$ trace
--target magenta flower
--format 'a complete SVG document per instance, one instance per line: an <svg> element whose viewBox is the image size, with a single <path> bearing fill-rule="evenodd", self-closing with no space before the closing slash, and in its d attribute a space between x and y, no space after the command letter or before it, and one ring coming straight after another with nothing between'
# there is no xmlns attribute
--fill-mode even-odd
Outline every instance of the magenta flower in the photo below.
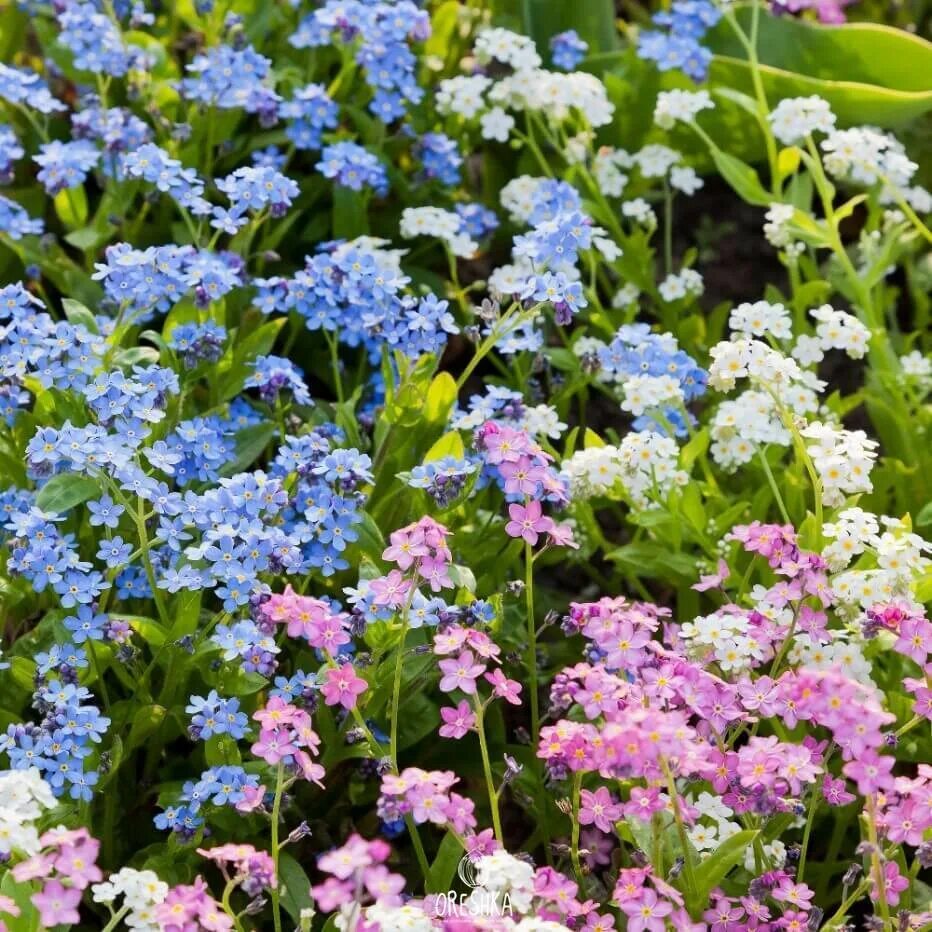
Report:
<svg viewBox="0 0 932 932"><path fill-rule="evenodd" d="M511 704L516 705L521 705L520 695L522 687L520 683L516 681L508 679L504 674L501 669L496 668L492 673L486 673L485 678L493 687L494 695L499 698L503 698Z"/></svg>
<svg viewBox="0 0 932 932"><path fill-rule="evenodd" d="M82 891L76 888L66 888L56 879L51 879L44 886L42 890L31 897L31 902L38 909L42 926L46 928L52 928L60 924L70 925L79 922L80 918L77 907L82 897Z"/></svg>
<svg viewBox="0 0 932 932"><path fill-rule="evenodd" d="M471 651L465 649L457 657L440 661L439 667L443 674L439 687L442 692L451 692L456 689L471 695L476 693L476 679L484 673L486 668L484 664L474 662L475 658Z"/></svg>
<svg viewBox="0 0 932 932"><path fill-rule="evenodd" d="M346 664L337 668L329 668L325 673L325 682L321 685L320 690L327 706L339 705L348 710L355 708L358 696L367 690L367 684L365 680L357 676L352 664Z"/></svg>
<svg viewBox="0 0 932 932"><path fill-rule="evenodd" d="M506 525L505 530L510 537L522 538L529 544L533 546L537 544L540 534L549 532L555 527L552 519L542 514L542 507L539 501L529 501L526 507L516 503L509 505L509 515L511 519Z"/></svg>
<svg viewBox="0 0 932 932"><path fill-rule="evenodd" d="M606 833L613 831L613 824L619 820L623 813L623 806L617 802L605 787L600 787L593 792L583 788L580 795L580 806L578 818L580 825L592 825Z"/></svg>
<svg viewBox="0 0 932 932"><path fill-rule="evenodd" d="M440 711L444 724L439 729L440 736L448 738L459 739L475 728L476 719L474 714L467 700L463 700L455 707L442 707Z"/></svg>
<svg viewBox="0 0 932 932"><path fill-rule="evenodd" d="M413 582L405 577L399 570L393 570L387 576L373 579L370 584L370 590L373 595L373 601L375 605L396 608L404 605Z"/></svg>

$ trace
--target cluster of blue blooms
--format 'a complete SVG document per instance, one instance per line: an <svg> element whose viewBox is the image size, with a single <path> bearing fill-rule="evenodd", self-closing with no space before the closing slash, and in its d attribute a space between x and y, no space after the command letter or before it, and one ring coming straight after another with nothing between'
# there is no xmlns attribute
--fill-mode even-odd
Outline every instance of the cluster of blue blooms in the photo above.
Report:
<svg viewBox="0 0 932 932"><path fill-rule="evenodd" d="M321 159L316 166L324 177L335 181L337 185L359 192L367 187L379 195L387 194L389 185L387 171L378 158L363 147L354 142L344 140L324 147L321 153Z"/></svg>
<svg viewBox="0 0 932 932"><path fill-rule="evenodd" d="M249 774L239 765L222 765L205 770L197 781L188 781L184 784L178 804L169 805L153 819L156 827L163 830L170 829L185 838L191 838L205 822L199 814L204 806L235 806L246 798L246 788L258 789L259 779L256 774Z"/></svg>
<svg viewBox="0 0 932 932"><path fill-rule="evenodd" d="M653 30L643 32L638 39L638 53L640 57L654 62L661 71L680 70L697 82L705 80L712 57L711 52L699 42L721 17L721 10L708 0L676 0L669 11L662 11L654 15L653 21L657 26L666 27L667 31Z"/></svg>
<svg viewBox="0 0 932 932"><path fill-rule="evenodd" d="M234 253L227 252L219 254L189 246L168 245L136 250L126 243L118 243L105 249L105 262L96 264L95 279L103 282L105 292L113 307L121 311L123 318L141 322L156 312L166 312L192 293L197 306L204 308L243 284L242 258Z"/></svg>
<svg viewBox="0 0 932 932"><path fill-rule="evenodd" d="M0 753L6 753L11 769L39 768L56 797L68 795L74 800L90 801L99 777L99 770L89 764L102 759L97 747L109 727L110 719L102 715L97 707L88 701L93 697L90 691L77 683L78 669L88 665L87 653L71 644L53 645L49 653L37 655L36 687L33 696L33 705L39 718L36 723L10 724L0 736Z"/></svg>
<svg viewBox="0 0 932 932"><path fill-rule="evenodd" d="M249 45L239 49L229 45L218 45L210 48L195 57L186 70L191 76L180 81L177 88L186 99L221 109L240 109L258 116L262 125L271 126L277 121L280 97L270 85L272 80L271 61L257 52Z"/></svg>
<svg viewBox="0 0 932 932"><path fill-rule="evenodd" d="M152 65L154 59L141 48L126 41L116 23L94 3L65 0L56 16L60 27L59 42L72 53L75 66L81 70L116 77L122 76L133 70L145 70Z"/></svg>
<svg viewBox="0 0 932 932"><path fill-rule="evenodd" d="M467 486L470 476L477 472L477 464L467 459L449 456L436 460L427 462L414 468L407 480L409 487L422 489L427 492L439 507L444 508L456 501L463 493Z"/></svg>
<svg viewBox="0 0 932 932"><path fill-rule="evenodd" d="M279 111L281 116L289 121L286 132L288 138L298 150L315 150L320 148L324 133L337 127L339 120L339 107L328 95L322 84L309 84L294 91L291 100L282 104Z"/></svg>
<svg viewBox="0 0 932 932"><path fill-rule="evenodd" d="M304 318L307 329L338 332L340 341L349 346L365 346L374 362L380 360L383 347L398 350L413 358L440 349L450 334L460 332L446 302L429 293L419 299L405 293L404 288L411 280L400 271L397 253L382 249L374 242L322 244L317 254L306 259L305 267L289 279L278 277L253 280L258 292L254 302L265 314L294 312Z"/></svg>
<svg viewBox="0 0 932 932"><path fill-rule="evenodd" d="M372 91L369 110L386 124L403 116L407 109L406 104L417 103L424 94L415 77L417 60L409 45L410 41L424 40L430 33L430 17L411 0L396 2L366 2L362 0L327 0L324 6L307 15L300 23L290 42L296 49L332 45L347 48Z"/></svg>
<svg viewBox="0 0 932 932"><path fill-rule="evenodd" d="M197 324L182 324L174 327L167 346L179 354L186 368L191 369L202 363L216 362L221 356L227 337L227 333L225 328L211 321Z"/></svg>
<svg viewBox="0 0 932 932"><path fill-rule="evenodd" d="M688 403L704 394L707 386L708 373L696 364L695 360L679 348L674 337L668 333L661 334L653 333L648 325L639 323L620 327L610 344L598 352L602 371L618 380L637 375L672 377L678 381L684 401ZM648 430L666 434L670 425L677 436L686 436L687 428L683 413L680 409L669 406L662 411L663 418L659 421L648 413L634 419L632 426L637 431Z"/></svg>
<svg viewBox="0 0 932 932"><path fill-rule="evenodd" d="M567 71L573 71L586 55L588 51L588 44L582 40L575 30L568 30L552 36L550 43L551 57L554 65Z"/></svg>

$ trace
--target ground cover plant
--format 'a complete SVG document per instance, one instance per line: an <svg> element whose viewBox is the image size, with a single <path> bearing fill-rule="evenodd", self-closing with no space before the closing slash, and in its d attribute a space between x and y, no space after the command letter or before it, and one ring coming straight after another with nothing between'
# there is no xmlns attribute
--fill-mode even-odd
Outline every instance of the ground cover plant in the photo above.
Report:
<svg viewBox="0 0 932 932"><path fill-rule="evenodd" d="M932 930L932 638L928 530L932 523L929 195L927 155L932 62L922 7L843 2L585 2L154 0L23 0L0 19L0 930L322 930L710 930Z"/></svg>

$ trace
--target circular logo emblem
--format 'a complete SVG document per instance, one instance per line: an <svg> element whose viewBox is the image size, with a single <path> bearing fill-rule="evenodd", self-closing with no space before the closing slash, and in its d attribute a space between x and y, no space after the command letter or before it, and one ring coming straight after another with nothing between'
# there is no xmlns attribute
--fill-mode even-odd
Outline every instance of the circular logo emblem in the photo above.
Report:
<svg viewBox="0 0 932 932"><path fill-rule="evenodd" d="M476 877L476 866L468 855L464 855L461 859L458 865L457 870L458 877L467 887L474 888L478 887L479 883Z"/></svg>

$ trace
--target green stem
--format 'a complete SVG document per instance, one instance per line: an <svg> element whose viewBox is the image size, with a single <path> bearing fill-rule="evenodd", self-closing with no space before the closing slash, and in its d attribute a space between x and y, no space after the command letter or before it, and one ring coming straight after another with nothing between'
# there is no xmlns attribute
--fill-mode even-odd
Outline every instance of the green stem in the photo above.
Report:
<svg viewBox="0 0 932 932"><path fill-rule="evenodd" d="M784 523L789 524L793 523L790 518L766 455L766 449L758 447L757 453L761 463L783 519Z"/></svg>
<svg viewBox="0 0 932 932"><path fill-rule="evenodd" d="M117 926L122 919L129 911L130 907L127 905L123 905L111 918L106 925L102 928L101 932L112 932Z"/></svg>
<svg viewBox="0 0 932 932"><path fill-rule="evenodd" d="M811 789L807 818L802 838L798 866L796 876L796 883L802 883L804 879L805 868L809 841L819 798L819 793Z"/></svg>
<svg viewBox="0 0 932 932"><path fill-rule="evenodd" d="M572 795L572 819L571 842L571 859L578 884L582 891L583 875L579 853L579 845L580 827L579 818L581 787L583 771L576 771L573 776Z"/></svg>
<svg viewBox="0 0 932 932"><path fill-rule="evenodd" d="M696 890L692 853L679 803L679 797L675 782L674 776L665 758L659 757L662 770L666 779L667 789L671 799L674 818L683 853L685 882L690 893Z"/></svg>
<svg viewBox="0 0 932 932"><path fill-rule="evenodd" d="M270 891L275 932L282 932L282 927L280 903L279 852L279 824L281 804L284 785L284 765L279 761L276 776L276 784L271 817L271 856L273 861L275 873L275 881Z"/></svg>
<svg viewBox="0 0 932 932"><path fill-rule="evenodd" d="M484 726L484 707L477 694L473 694L473 702L476 718L476 727L480 748L495 836L498 843L504 847L500 816L498 796L494 783Z"/></svg>
<svg viewBox="0 0 932 932"><path fill-rule="evenodd" d="M531 545L525 541L525 591L527 634L526 665L528 674L531 712L531 720L532 748L536 751L539 743L540 731L539 696L538 692L539 688L537 672L537 641L535 615L533 580L533 564L534 558Z"/></svg>
<svg viewBox="0 0 932 932"><path fill-rule="evenodd" d="M883 932L892 932L893 927L886 893L885 876L880 856L881 852L876 829L876 808L874 795L870 794L866 797L867 809L865 817L868 839L871 845L871 868L873 876L876 896L883 921Z"/></svg>

